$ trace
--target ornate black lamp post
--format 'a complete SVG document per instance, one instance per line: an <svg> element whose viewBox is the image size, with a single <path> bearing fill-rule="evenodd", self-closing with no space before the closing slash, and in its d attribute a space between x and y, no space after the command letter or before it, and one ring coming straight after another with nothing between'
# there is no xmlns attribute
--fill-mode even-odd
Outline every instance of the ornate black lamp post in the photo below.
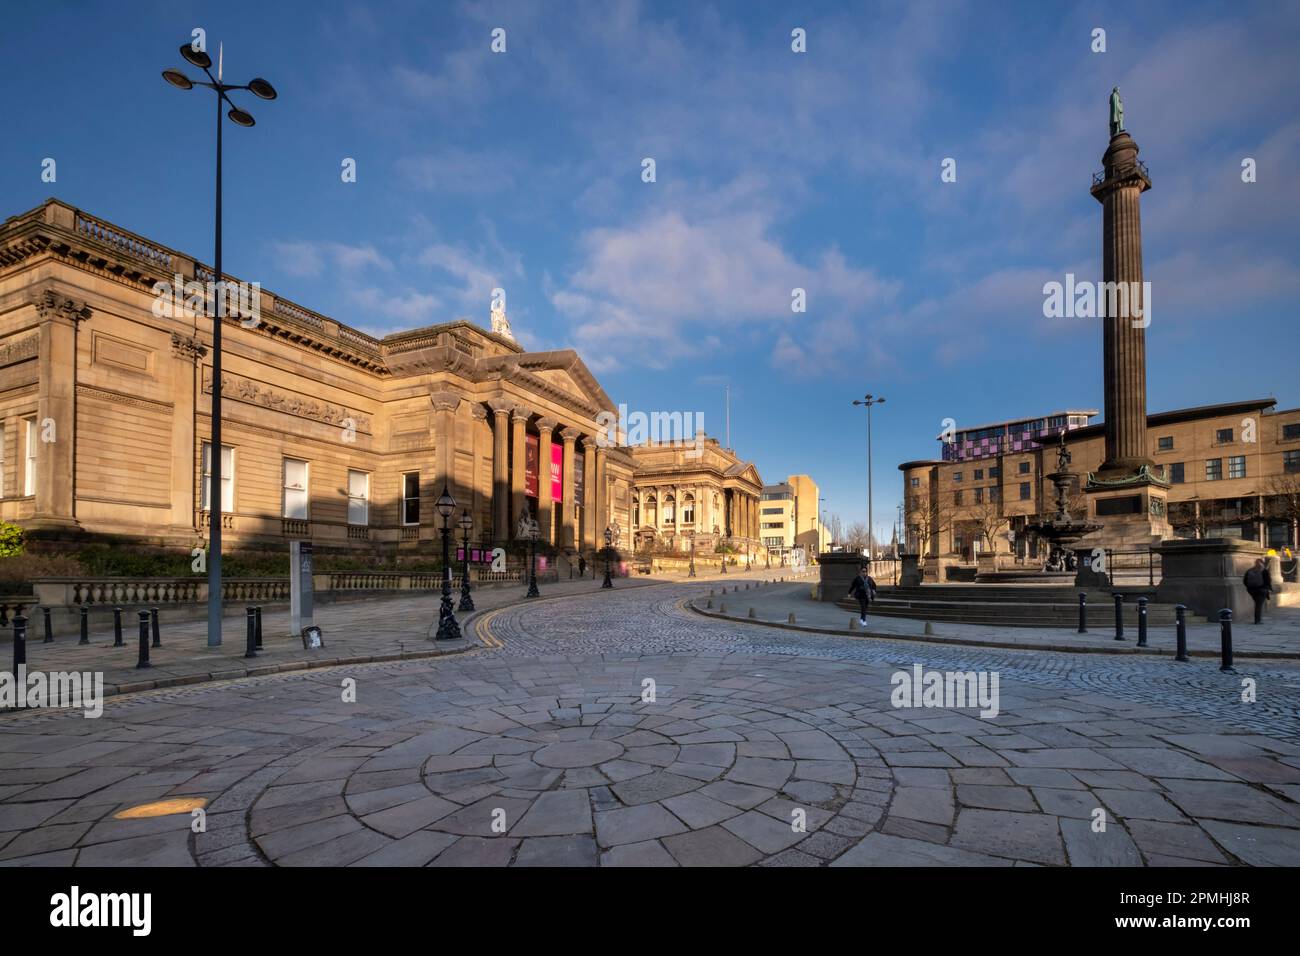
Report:
<svg viewBox="0 0 1300 956"><path fill-rule="evenodd" d="M531 598L539 596L536 577L536 542L540 532L538 522L532 517L526 502L519 521L518 529L520 538L531 542L529 585L526 596Z"/></svg>
<svg viewBox="0 0 1300 956"><path fill-rule="evenodd" d="M694 530L689 535L689 557L690 559L688 577L696 577L695 559Z"/></svg>
<svg viewBox="0 0 1300 956"><path fill-rule="evenodd" d="M469 537L474 521L466 509L459 522L460 527L463 533L463 572L460 601L457 609L462 612L472 612L476 609L471 596Z"/></svg>
<svg viewBox="0 0 1300 956"><path fill-rule="evenodd" d="M448 487L444 483L444 489L434 505L443 519L443 524L441 529L442 543L443 572L442 595L439 616L439 624L436 636L437 640L451 640L460 639L462 635L454 614L451 585L452 576L449 547L451 534L449 520L457 503L449 492Z"/></svg>
<svg viewBox="0 0 1300 956"><path fill-rule="evenodd" d="M208 54L191 43L181 44L180 53L187 62L202 70L210 82L195 82L176 69L167 69L161 73L167 82L182 90L190 90L196 85L212 89L217 95L216 128L215 241L213 283L215 288L212 333L213 386L211 398L211 431L209 515L209 553L207 557L209 590L207 640L208 646L220 646L222 631L222 468L222 410L222 326L225 294L222 261L222 134L221 112L223 103L230 107L228 115L232 122L244 127L252 127L255 122L251 114L234 106L227 92L246 89L263 100L274 100L277 96L275 89L265 79L255 78L245 85L223 83L220 60L215 78L211 72L212 61Z"/></svg>

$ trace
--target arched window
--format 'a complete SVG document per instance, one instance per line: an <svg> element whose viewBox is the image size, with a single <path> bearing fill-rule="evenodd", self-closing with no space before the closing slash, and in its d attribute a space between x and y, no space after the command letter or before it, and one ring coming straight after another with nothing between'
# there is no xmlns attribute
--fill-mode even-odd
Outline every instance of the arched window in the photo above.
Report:
<svg viewBox="0 0 1300 956"><path fill-rule="evenodd" d="M694 512L695 508L694 496L688 495L684 500L682 508L682 523L686 524L688 523L693 524L695 520Z"/></svg>

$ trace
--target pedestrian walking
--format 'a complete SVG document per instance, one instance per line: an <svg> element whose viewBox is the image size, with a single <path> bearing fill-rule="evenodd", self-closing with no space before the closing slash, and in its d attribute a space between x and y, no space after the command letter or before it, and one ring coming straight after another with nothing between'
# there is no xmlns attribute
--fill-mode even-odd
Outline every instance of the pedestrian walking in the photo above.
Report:
<svg viewBox="0 0 1300 956"><path fill-rule="evenodd" d="M579 577L584 578L587 564L585 560L585 556L580 556L578 566L579 564Z"/></svg>
<svg viewBox="0 0 1300 956"><path fill-rule="evenodd" d="M1256 559L1255 563L1244 575L1243 582L1254 603L1254 624L1261 624L1263 605L1269 600L1272 590L1271 579L1266 565L1263 559Z"/></svg>
<svg viewBox="0 0 1300 956"><path fill-rule="evenodd" d="M860 609L860 623L865 626L867 622L867 615L870 602L876 598L876 582L870 577L868 566L862 566L851 583L849 589L849 596L857 599Z"/></svg>

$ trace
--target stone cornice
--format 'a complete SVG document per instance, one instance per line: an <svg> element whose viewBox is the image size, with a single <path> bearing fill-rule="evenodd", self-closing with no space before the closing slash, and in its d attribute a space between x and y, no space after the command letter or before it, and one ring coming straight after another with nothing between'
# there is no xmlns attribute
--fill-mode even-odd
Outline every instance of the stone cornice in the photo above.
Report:
<svg viewBox="0 0 1300 956"><path fill-rule="evenodd" d="M110 390L78 383L77 393L84 396L97 398L126 406L151 410L163 414L170 414L174 407L172 403L154 401Z"/></svg>

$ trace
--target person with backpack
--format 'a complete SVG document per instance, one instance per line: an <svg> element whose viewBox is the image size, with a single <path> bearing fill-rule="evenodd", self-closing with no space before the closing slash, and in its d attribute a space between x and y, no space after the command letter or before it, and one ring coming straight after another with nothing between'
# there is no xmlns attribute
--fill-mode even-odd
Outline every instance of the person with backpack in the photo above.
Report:
<svg viewBox="0 0 1300 956"><path fill-rule="evenodd" d="M1253 566L1246 572L1243 578L1243 582L1254 603L1254 624L1260 624L1264 605L1270 598L1272 589L1271 580L1267 567L1263 559L1256 559Z"/></svg>
<svg viewBox="0 0 1300 956"><path fill-rule="evenodd" d="M862 566L850 585L849 590L849 596L857 599L860 609L860 623L865 626L867 622L867 615L870 602L876 598L876 582L870 577L868 566Z"/></svg>

